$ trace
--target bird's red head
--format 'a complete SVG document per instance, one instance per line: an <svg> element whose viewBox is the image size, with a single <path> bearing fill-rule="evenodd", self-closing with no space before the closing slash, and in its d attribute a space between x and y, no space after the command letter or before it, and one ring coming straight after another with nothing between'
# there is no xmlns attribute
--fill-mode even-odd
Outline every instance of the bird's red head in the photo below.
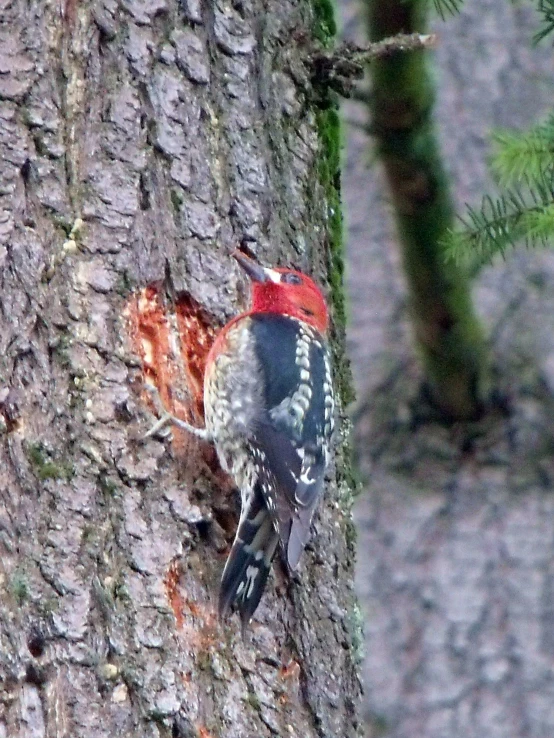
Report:
<svg viewBox="0 0 554 738"><path fill-rule="evenodd" d="M317 285L308 277L300 272L285 268L270 269L260 265L244 253L238 250L231 254L250 278L252 283L252 313L265 312L283 314L299 319L313 326L322 334L326 332L329 320L327 307L323 296Z"/></svg>

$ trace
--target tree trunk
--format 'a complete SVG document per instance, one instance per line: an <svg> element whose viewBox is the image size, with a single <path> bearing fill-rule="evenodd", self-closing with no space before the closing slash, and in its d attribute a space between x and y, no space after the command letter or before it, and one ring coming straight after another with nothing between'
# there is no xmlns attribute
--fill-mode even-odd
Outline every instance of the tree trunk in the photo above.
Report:
<svg viewBox="0 0 554 738"><path fill-rule="evenodd" d="M0 737L83 736L350 736L356 733L358 620L351 585L353 558L350 513L350 474L343 440L337 446L337 460L298 580L290 582L276 571L244 642L236 617L221 625L214 616L219 578L236 519L234 493L216 465L213 450L187 438L142 440L154 417L144 380L158 387L163 404L200 423L202 365L215 330L247 302L244 283L227 254L246 236L265 264L293 264L334 285L329 298L342 298L336 114L329 100L314 102L303 62L313 36L329 37L328 6L295 2L167 0L12 1L2 3L0 31L1 330L0 393L3 428L0 512ZM345 396L348 380L342 356L342 318L336 313L333 339L340 395Z"/></svg>
<svg viewBox="0 0 554 738"><path fill-rule="evenodd" d="M457 420L475 419L481 411L485 393L485 349L481 329L474 312L469 289L468 275L455 263L446 261L442 240L454 225L454 214L449 183L441 158L433 123L434 88L427 66L427 52L421 51L399 52L375 60L370 67L372 81L371 108L371 123L392 195L410 298L415 338L424 364L425 378L434 402L447 418ZM366 0L370 40L375 41L401 33L426 32L427 0Z"/></svg>

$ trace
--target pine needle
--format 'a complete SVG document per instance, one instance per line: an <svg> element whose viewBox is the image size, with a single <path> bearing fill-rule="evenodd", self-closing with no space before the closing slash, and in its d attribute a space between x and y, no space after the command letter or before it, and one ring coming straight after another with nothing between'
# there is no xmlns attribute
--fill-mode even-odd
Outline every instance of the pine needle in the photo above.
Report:
<svg viewBox="0 0 554 738"><path fill-rule="evenodd" d="M436 11L440 16L442 20L445 20L447 15L454 15L458 13L463 3L463 0L433 0L433 4Z"/></svg>
<svg viewBox="0 0 554 738"><path fill-rule="evenodd" d="M492 169L500 184L507 186L517 182L526 181L533 182L543 179L554 166L554 115L551 115L547 121L533 127L528 132L498 131L493 136L493 142L495 149L492 160Z"/></svg>
<svg viewBox="0 0 554 738"><path fill-rule="evenodd" d="M533 40L536 45L554 31L554 0L539 0L538 5L538 12L542 14L544 26L535 34Z"/></svg>
<svg viewBox="0 0 554 738"><path fill-rule="evenodd" d="M442 20L446 20L447 15L456 15L460 10L464 0L432 0L435 11L440 16ZM401 2L411 2L414 0L401 0ZM423 0L429 4L430 4L431 0Z"/></svg>
<svg viewBox="0 0 554 738"><path fill-rule="evenodd" d="M467 207L466 215L460 218L461 228L449 231L443 242L447 259L469 266L486 263L499 253L504 256L507 249L521 242L529 248L546 245L554 239L554 194L551 181L544 179L536 182L524 192L516 187L510 188L496 198L486 195L479 208Z"/></svg>

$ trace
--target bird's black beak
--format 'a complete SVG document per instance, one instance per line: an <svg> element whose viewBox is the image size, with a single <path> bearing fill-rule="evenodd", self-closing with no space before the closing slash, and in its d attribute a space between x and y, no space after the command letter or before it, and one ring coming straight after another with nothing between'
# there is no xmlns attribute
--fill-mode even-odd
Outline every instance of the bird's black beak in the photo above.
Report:
<svg viewBox="0 0 554 738"><path fill-rule="evenodd" d="M266 269L259 264L253 259L243 252L237 249L232 254L233 257L250 278L253 282L267 282L270 278Z"/></svg>

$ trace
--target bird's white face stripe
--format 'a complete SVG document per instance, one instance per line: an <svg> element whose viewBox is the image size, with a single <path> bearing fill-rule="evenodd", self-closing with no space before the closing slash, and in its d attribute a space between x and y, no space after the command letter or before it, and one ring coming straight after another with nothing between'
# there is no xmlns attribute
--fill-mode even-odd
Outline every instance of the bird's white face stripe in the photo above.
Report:
<svg viewBox="0 0 554 738"><path fill-rule="evenodd" d="M280 283L281 279L281 274L275 270L266 267L265 269L264 267L264 272L271 281L275 283Z"/></svg>

